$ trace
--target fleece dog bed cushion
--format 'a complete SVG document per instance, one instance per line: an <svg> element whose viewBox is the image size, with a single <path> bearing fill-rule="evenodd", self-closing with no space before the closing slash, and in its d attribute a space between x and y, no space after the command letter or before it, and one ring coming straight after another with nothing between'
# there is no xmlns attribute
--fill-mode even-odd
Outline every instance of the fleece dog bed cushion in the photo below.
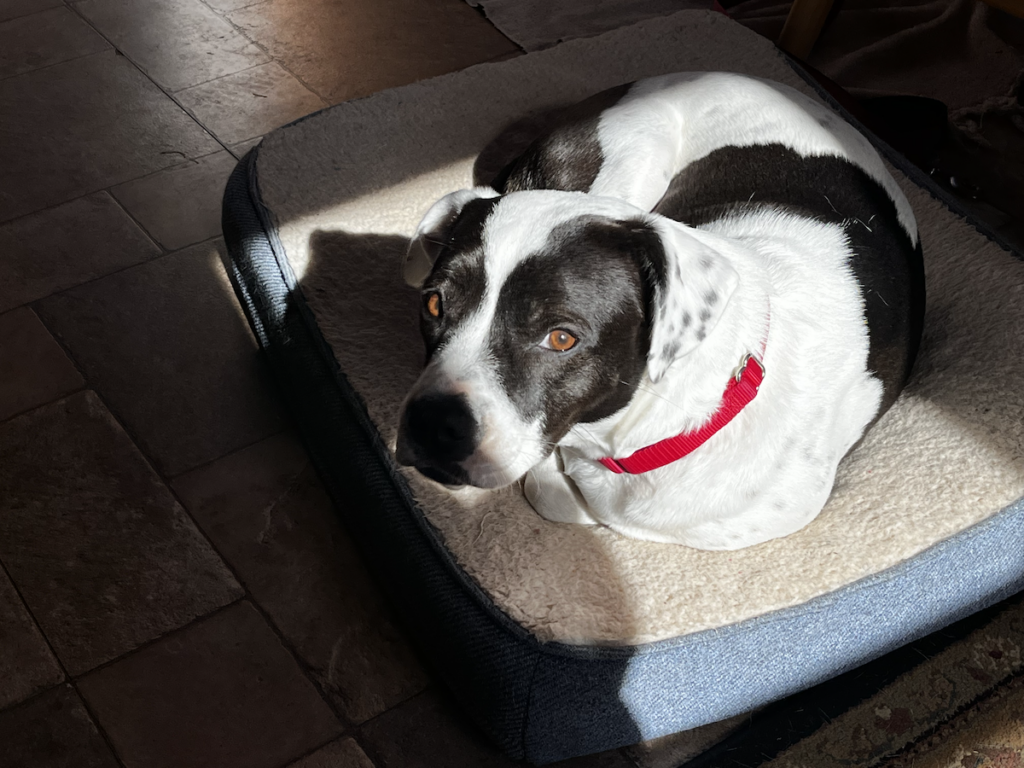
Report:
<svg viewBox="0 0 1024 768"><path fill-rule="evenodd" d="M917 214L927 267L928 303L925 337L913 378L900 400L842 465L831 500L819 518L795 535L736 552L708 552L623 538L605 529L552 524L535 515L517 488L452 493L394 464L392 456L399 404L423 365L417 293L402 283L401 264L408 239L426 208L445 193L472 185L475 158L513 121L624 82L673 71L731 70L777 80L816 95L771 44L715 13L685 12L604 35L390 91L325 110L270 134L240 165L226 191L224 221L237 291L288 397L313 455L367 561L407 622L413 640L481 726L509 754L544 762L626 744L730 717L829 678L1024 588L1024 329L1024 265L897 169L893 172Z"/></svg>

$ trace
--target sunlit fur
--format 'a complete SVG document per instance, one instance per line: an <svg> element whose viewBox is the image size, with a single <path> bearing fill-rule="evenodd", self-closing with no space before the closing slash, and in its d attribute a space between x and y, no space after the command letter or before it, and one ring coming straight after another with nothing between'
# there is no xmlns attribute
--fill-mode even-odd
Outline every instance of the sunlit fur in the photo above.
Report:
<svg viewBox="0 0 1024 768"><path fill-rule="evenodd" d="M649 211L659 202L672 178L685 167L724 146L749 146L778 142L805 156L833 156L850 160L881 185L896 204L900 222L916 245L918 232L911 207L872 146L863 135L823 105L783 84L730 73L674 73L634 83L624 98L601 114L598 132L605 162L589 193L616 197Z"/></svg>
<svg viewBox="0 0 1024 768"><path fill-rule="evenodd" d="M838 463L877 413L882 387L866 370L868 343L856 283L845 265L844 235L835 228L784 214L724 220L709 231L691 230L687 233L715 249L743 276L718 325L698 347L674 364L659 383L644 382L627 408L600 423L577 426L560 442L559 451L531 473L526 482L528 499L543 516L562 522L600 522L625 535L707 549L735 549L794 532L815 517L829 496ZM746 352L757 351L771 315L764 362L767 374L757 398L729 425L687 458L641 475L615 475L594 460L607 456L627 456L635 450L705 422L719 406L724 386ZM661 222L667 228L681 227L676 222Z"/></svg>
<svg viewBox="0 0 1024 768"><path fill-rule="evenodd" d="M410 397L430 389L464 393L482 428L478 447L462 466L472 484L493 488L523 475L526 496L540 515L557 522L604 525L627 536L706 549L733 549L752 545L799 530L819 513L831 492L838 464L879 413L884 385L867 369L870 344L860 283L849 264L854 255L844 228L777 207L740 206L695 229L650 212L681 169L723 147L778 143L804 156L835 156L860 168L891 197L900 227L916 246L917 232L912 210L868 141L829 111L785 86L731 74L699 73L665 76L634 84L619 102L602 113L596 131L604 163L588 192L526 191L500 197L482 228L488 291L474 313L433 357ZM575 425L552 446L542 420L522 415L507 395L488 336L501 286L517 266L551 245L552 233L571 220L641 220L656 233L668 263L654 294L646 372L627 404L608 418ZM596 460L621 456L706 423L720 405L725 387L746 354L759 352L766 335L765 378L757 398L718 434L686 458L640 475L614 474ZM450 220L475 195L494 196L491 190L466 190L444 199L426 217L431 222ZM700 335L677 320L711 291L720 298ZM414 273L429 273L430 248L416 244L429 234L422 226L409 251Z"/></svg>

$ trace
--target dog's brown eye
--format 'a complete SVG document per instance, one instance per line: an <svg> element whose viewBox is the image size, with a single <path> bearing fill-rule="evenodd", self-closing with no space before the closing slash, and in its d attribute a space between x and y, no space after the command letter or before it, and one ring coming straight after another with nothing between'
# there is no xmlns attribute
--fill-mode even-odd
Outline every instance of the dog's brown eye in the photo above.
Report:
<svg viewBox="0 0 1024 768"><path fill-rule="evenodd" d="M558 352L564 352L573 348L577 342L577 338L565 330L558 329L550 332L546 339L546 346Z"/></svg>
<svg viewBox="0 0 1024 768"><path fill-rule="evenodd" d="M426 307L427 311L432 317L437 318L441 315L441 298L439 293L433 292L428 295L426 302Z"/></svg>

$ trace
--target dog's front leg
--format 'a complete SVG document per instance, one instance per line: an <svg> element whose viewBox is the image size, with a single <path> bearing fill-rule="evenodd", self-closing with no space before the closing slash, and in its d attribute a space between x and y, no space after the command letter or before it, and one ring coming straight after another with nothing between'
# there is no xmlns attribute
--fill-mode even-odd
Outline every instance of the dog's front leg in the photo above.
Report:
<svg viewBox="0 0 1024 768"><path fill-rule="evenodd" d="M557 447L545 460L536 466L526 474L523 487L526 498L538 514L551 522L591 525L599 524L591 517L587 504L572 479L562 472L562 461Z"/></svg>

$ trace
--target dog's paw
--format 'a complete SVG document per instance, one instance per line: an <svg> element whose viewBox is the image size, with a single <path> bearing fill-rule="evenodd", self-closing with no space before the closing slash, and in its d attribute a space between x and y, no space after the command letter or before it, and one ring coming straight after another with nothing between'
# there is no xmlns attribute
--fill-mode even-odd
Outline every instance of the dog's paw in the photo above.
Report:
<svg viewBox="0 0 1024 768"><path fill-rule="evenodd" d="M523 491L528 501L537 513L551 522L587 525L599 524L589 513L588 506L572 479L562 472L557 450L546 459L527 473L523 482Z"/></svg>

